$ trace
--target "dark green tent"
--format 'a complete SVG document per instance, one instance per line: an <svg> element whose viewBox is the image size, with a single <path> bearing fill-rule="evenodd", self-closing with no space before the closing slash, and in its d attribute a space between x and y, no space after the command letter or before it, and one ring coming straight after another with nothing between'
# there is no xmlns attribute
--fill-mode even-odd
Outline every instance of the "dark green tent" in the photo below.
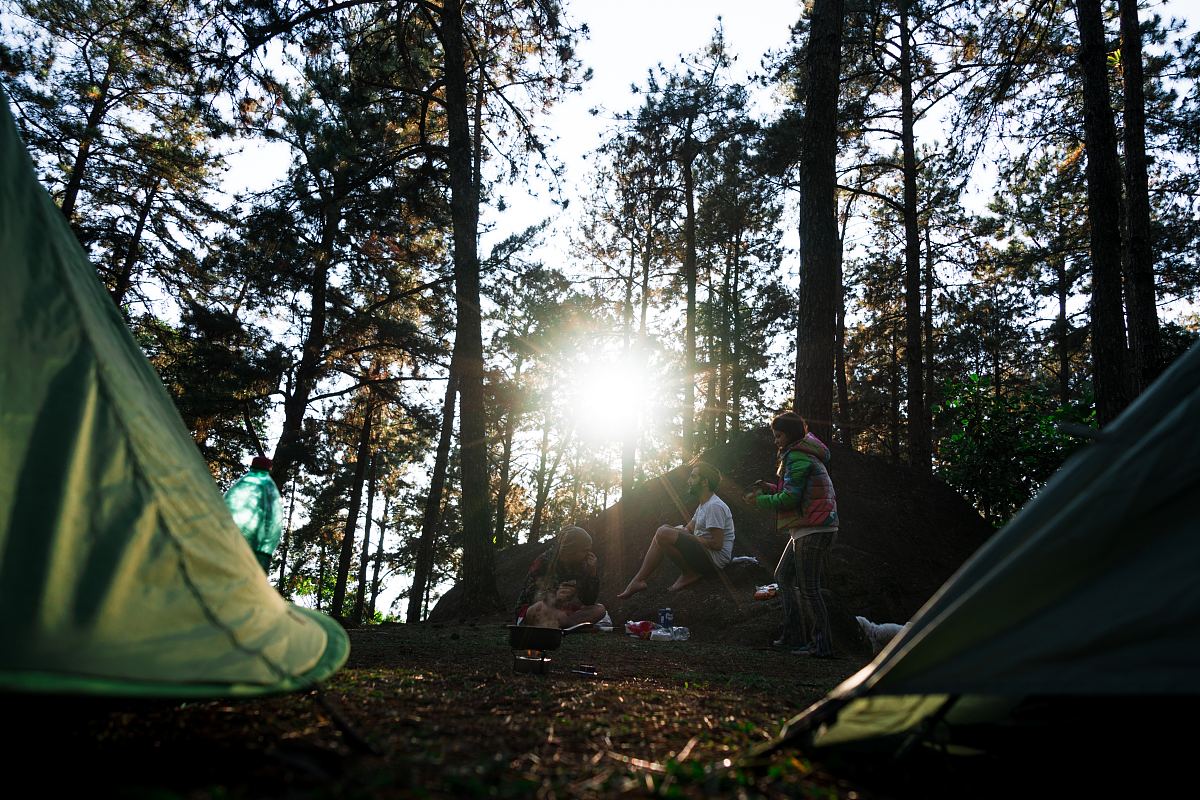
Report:
<svg viewBox="0 0 1200 800"><path fill-rule="evenodd" d="M141 352L61 214L39 183L15 128L6 96L0 91L0 337L0 691L175 697L262 694L293 690L327 678L343 664L349 652L346 634L330 617L288 604L273 590L230 515L205 464L155 372Z"/></svg>
<svg viewBox="0 0 1200 800"><path fill-rule="evenodd" d="M944 756L1023 752L1044 746L1055 759L1068 744L1096 750L1096 736L1120 743L1113 757L1124 758L1133 736L1114 736L1134 723L1143 726L1137 741L1161 744L1166 719L1185 724L1200 692L1200 381L1200 345L1195 345L1175 362L1135 403L1062 467L1028 505L959 569L873 662L793 720L773 746L788 742L828 756L852 753L907 754L922 750Z"/></svg>

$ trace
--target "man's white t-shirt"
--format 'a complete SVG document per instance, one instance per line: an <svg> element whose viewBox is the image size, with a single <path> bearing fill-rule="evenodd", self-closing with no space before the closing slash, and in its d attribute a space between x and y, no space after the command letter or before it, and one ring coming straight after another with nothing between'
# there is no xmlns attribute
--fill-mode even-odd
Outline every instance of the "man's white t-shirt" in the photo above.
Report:
<svg viewBox="0 0 1200 800"><path fill-rule="evenodd" d="M724 532L723 547L719 550L706 550L709 556L718 568L723 568L730 562L735 535L732 514L727 504L714 493L709 499L698 506L693 516L694 532L699 538L710 539L709 528L721 528Z"/></svg>

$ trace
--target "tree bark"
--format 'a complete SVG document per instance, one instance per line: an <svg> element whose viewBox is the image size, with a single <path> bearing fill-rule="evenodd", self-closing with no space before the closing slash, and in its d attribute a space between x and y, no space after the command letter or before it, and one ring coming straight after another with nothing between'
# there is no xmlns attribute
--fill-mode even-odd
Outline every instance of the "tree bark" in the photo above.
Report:
<svg viewBox="0 0 1200 800"><path fill-rule="evenodd" d="M800 260L800 284L797 330L796 374L794 409L809 421L810 429L825 442L831 440L834 369L834 336L838 283L839 245L836 216L836 173L838 105L844 0L814 0L806 61L809 79L800 150L799 244Z"/></svg>
<svg viewBox="0 0 1200 800"><path fill-rule="evenodd" d="M384 541L390 505L391 496L385 491L384 506L379 528L379 535L376 553L373 566L370 597L367 609L367 618L373 621L376 611L377 600L380 589L380 574L384 551Z"/></svg>
<svg viewBox="0 0 1200 800"><path fill-rule="evenodd" d="M633 304L634 285L638 271L638 260L636 242L636 235L630 235L629 272L625 285L625 293L622 310L623 332L623 351L626 369L631 368L634 359L633 344L634 339L633 328L634 309ZM626 497L633 489L636 452L636 438L639 419L635 418L628 421L622 433L621 466L621 497Z"/></svg>
<svg viewBox="0 0 1200 800"><path fill-rule="evenodd" d="M900 449L901 433L900 410L902 389L901 382L901 361L897 339L897 334L893 331L889 331L891 350L888 373L889 379L889 445L892 461L900 462Z"/></svg>
<svg viewBox="0 0 1200 800"><path fill-rule="evenodd" d="M931 227L927 218L924 228L925 253L923 282L924 286L923 333L924 348L923 352L924 368L924 382L926 397L926 418L929 424L930 454L931 460L933 455L933 437L929 395L933 391L934 381L933 373L936 356L936 350L934 336L933 311L934 263L931 240Z"/></svg>
<svg viewBox="0 0 1200 800"><path fill-rule="evenodd" d="M1101 0L1076 0L1077 24L1080 36L1079 61L1083 79L1085 144L1089 229L1092 264L1091 331L1093 378L1098 420L1101 425L1113 421L1127 403L1126 345L1121 296L1121 236L1120 231L1121 177L1107 75L1105 37L1101 13Z"/></svg>
<svg viewBox="0 0 1200 800"><path fill-rule="evenodd" d="M371 453L370 458L369 477L367 483L367 505L364 524L364 538L361 550L354 610L352 618L356 624L363 624L363 614L366 603L366 585L367 567L370 557L370 536L372 524L373 504L376 488L378 453Z"/></svg>
<svg viewBox="0 0 1200 800"><path fill-rule="evenodd" d="M538 541L550 489L554 477L557 473L567 446L568 439L564 438L561 443L555 456L553 463L547 467L549 428L544 428L539 470L536 482L535 504L529 537L529 541L534 542Z"/></svg>
<svg viewBox="0 0 1200 800"><path fill-rule="evenodd" d="M445 58L446 104L448 127L448 159L453 237L453 254L456 300L456 329L455 348L459 366L460 438L460 463L463 530L462 582L464 593L458 612L464 618L487 613L500 607L494 572L494 548L491 534L485 429L484 373L480 305L480 274L477 247L479 198L473 173L472 142L468 121L468 97L462 7L456 3L442 3L440 34Z"/></svg>
<svg viewBox="0 0 1200 800"><path fill-rule="evenodd" d="M324 534L321 532L320 537L318 557L318 575L316 605L316 610L321 611L324 581L326 570L326 544Z"/></svg>
<svg viewBox="0 0 1200 800"><path fill-rule="evenodd" d="M844 285L843 250L846 232L850 217L850 210L848 205L842 215L840 223L836 283L834 356L835 360L835 384L837 403L838 442L852 446L854 426L849 411L848 388L845 354L845 327L846 307Z"/></svg>
<svg viewBox="0 0 1200 800"><path fill-rule="evenodd" d="M343 623L348 622L344 609L350 567L354 552L354 543L364 484L370 455L373 411L373 407L369 402L365 410L357 450L346 522L339 552L338 566L330 612L331 616Z"/></svg>
<svg viewBox="0 0 1200 800"><path fill-rule="evenodd" d="M501 462L498 467L500 473L496 504L495 529L495 541L502 546L516 543L514 535L512 542L508 542L507 523L507 498L511 485L511 466L513 442L516 427L521 415L522 400L519 382L523 365L523 356L518 356L514 367L513 384L514 390L510 394L503 435Z"/></svg>
<svg viewBox="0 0 1200 800"><path fill-rule="evenodd" d="M422 621L423 604L431 578L433 563L434 541L438 524L454 426L456 400L457 396L455 372L455 365L452 361L442 409L442 424L427 498L425 504L406 616L407 623L411 624Z"/></svg>
<svg viewBox="0 0 1200 800"><path fill-rule="evenodd" d="M64 193L60 209L64 217L70 224L73 220L74 213L93 142L98 135L98 128L104 117L113 74L112 57L108 61L103 79L89 111L85 129L79 144Z"/></svg>
<svg viewBox="0 0 1200 800"><path fill-rule="evenodd" d="M685 243L684 266L686 288L685 357L684 392L682 411L683 435L683 454L685 458L694 455L697 449L695 418L695 383L697 371L696 352L696 313L697 271L695 213L695 193L693 167L694 156L690 152L693 146L689 140L685 145L686 152L682 163L684 183L685 205L684 236Z"/></svg>
<svg viewBox="0 0 1200 800"><path fill-rule="evenodd" d="M1120 0L1121 54L1124 94L1125 187L1127 202L1126 297L1134 397L1151 384L1162 367L1154 278L1154 254L1151 240L1145 132L1145 108L1141 34L1136 0Z"/></svg>
<svg viewBox="0 0 1200 800"><path fill-rule="evenodd" d="M539 460L538 469L535 478L535 501L528 538L529 543L539 541L542 514L545 494L543 488L547 480L547 464L549 457L549 427L548 420L545 420L539 453Z"/></svg>
<svg viewBox="0 0 1200 800"><path fill-rule="evenodd" d="M741 240L742 230L739 224L733 239L731 259L726 268L725 293L725 304L726 312L722 317L722 339L721 354L722 376L718 401L718 442L725 442L732 426L730 410L734 402L733 395L739 389L737 377L739 370L738 361L740 357L738 335L739 331L740 289Z"/></svg>
<svg viewBox="0 0 1200 800"><path fill-rule="evenodd" d="M291 390L284 399L284 420L273 460L272 477L280 490L291 480L291 473L302 455L301 432L311 393L318 379L325 353L328 280L340 218L340 204L332 203L326 209L321 242L315 256L314 270L310 286L310 312L309 329L302 346L301 357L293 375Z"/></svg>
<svg viewBox="0 0 1200 800"><path fill-rule="evenodd" d="M1071 399L1070 382L1070 357L1068 346L1069 323L1067 313L1067 306L1070 295L1066 256L1061 253L1054 253L1053 262L1056 283L1055 288L1057 311L1054 328L1056 353L1058 365L1058 387L1059 401L1062 408L1068 408ZM1062 215L1056 220L1059 238L1063 235Z"/></svg>
<svg viewBox="0 0 1200 800"><path fill-rule="evenodd" d="M920 234L917 207L917 166L915 153L912 81L912 54L909 23L909 0L901 0L899 17L901 93L901 129L903 185L903 214L905 235L905 356L908 463L920 473L929 475L931 468L930 426L926 410L922 337Z"/></svg>
<svg viewBox="0 0 1200 800"><path fill-rule="evenodd" d="M127 291L131 288L133 271L137 262L140 249L140 243L149 214L163 180L156 177L141 206L137 222L119 274L111 294L114 304L120 309Z"/></svg>
<svg viewBox="0 0 1200 800"><path fill-rule="evenodd" d="M734 263L733 295L731 299L732 311L732 352L731 356L732 370L730 394L731 398L731 412L730 429L735 432L742 430L742 399L745 375L743 334L742 311L740 283L741 279L741 259L740 254Z"/></svg>
<svg viewBox="0 0 1200 800"><path fill-rule="evenodd" d="M283 597L288 598L290 593L287 588L287 584L285 580L285 570L290 541L295 504L296 483L294 481L291 486L287 521L283 531L282 542L280 549L280 565L278 583L278 590Z"/></svg>

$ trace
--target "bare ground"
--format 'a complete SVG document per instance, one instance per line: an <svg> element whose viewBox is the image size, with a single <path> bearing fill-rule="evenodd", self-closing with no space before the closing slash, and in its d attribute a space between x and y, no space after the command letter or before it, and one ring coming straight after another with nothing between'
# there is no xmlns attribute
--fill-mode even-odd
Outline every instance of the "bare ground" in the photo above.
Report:
<svg viewBox="0 0 1200 800"><path fill-rule="evenodd" d="M569 634L552 656L549 675L515 674L506 631L496 624L471 626L388 625L352 630L352 661L320 691L256 700L173 703L91 701L63 698L7 698L6 762L33 767L44 793L85 790L93 796L150 797L523 797L700 796L717 795L853 797L856 788L824 772L795 751L783 751L760 769L726 769L751 747L776 735L783 723L863 665L852 659L813 660L738 644L642 641L617 633ZM583 677L571 671L583 663L596 667L597 677Z"/></svg>

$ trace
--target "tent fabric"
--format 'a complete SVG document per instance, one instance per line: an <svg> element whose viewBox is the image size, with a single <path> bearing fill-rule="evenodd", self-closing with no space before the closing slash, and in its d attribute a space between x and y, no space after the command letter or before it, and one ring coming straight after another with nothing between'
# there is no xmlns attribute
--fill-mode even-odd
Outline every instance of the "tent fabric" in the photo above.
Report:
<svg viewBox="0 0 1200 800"><path fill-rule="evenodd" d="M1002 720L1021 697L1106 697L1196 695L1200 661L1200 495L1200 345L1194 345L1092 443L1068 461L1026 507L959 569L873 662L787 725L784 738L812 730L817 745L883 736L930 725L930 714Z"/></svg>
<svg viewBox="0 0 1200 800"><path fill-rule="evenodd" d="M0 292L6 307L0 318L0 690L140 696L253 695L293 690L327 678L345 662L349 647L345 632L329 618L286 603L267 582L160 380L138 347L59 210L39 184L11 117L7 97L0 91Z"/></svg>

